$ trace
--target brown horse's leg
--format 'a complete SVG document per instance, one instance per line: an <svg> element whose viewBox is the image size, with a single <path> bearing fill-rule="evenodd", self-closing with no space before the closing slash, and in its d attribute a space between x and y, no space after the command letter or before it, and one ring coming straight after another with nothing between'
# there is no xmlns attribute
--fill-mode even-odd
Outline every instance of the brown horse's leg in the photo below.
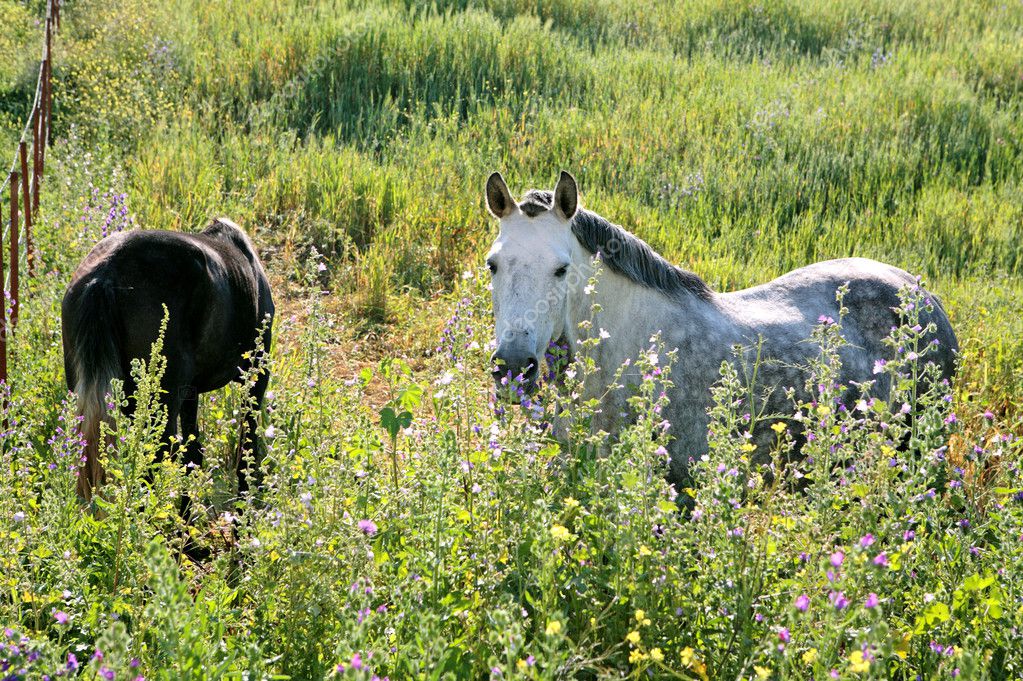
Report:
<svg viewBox="0 0 1023 681"><path fill-rule="evenodd" d="M262 483L259 464L260 460L258 449L259 444L257 416L262 407L263 400L268 386L269 374L264 371L260 375L251 390L250 394L254 407L245 420L245 430L242 450L239 456L237 469L239 497L248 491L250 480L258 490ZM247 470L250 457L255 465L251 475Z"/></svg>
<svg viewBox="0 0 1023 681"><path fill-rule="evenodd" d="M202 449L198 440L199 435L198 428L198 394L193 386L185 386L180 415L181 421L181 432L184 444L184 463L187 470L201 466L203 459Z"/></svg>
<svg viewBox="0 0 1023 681"><path fill-rule="evenodd" d="M193 386L186 385L179 388L178 392L181 397L180 402L180 412L182 444L182 462L185 467L186 475L191 473L192 469L202 465L202 451L198 439L198 394ZM201 545L190 536L186 534L186 539L184 551L193 561L203 561L209 559L210 553L208 548ZM180 516L187 523L191 524L193 517L192 501L190 495L183 493L180 504ZM199 514L200 520L203 514Z"/></svg>

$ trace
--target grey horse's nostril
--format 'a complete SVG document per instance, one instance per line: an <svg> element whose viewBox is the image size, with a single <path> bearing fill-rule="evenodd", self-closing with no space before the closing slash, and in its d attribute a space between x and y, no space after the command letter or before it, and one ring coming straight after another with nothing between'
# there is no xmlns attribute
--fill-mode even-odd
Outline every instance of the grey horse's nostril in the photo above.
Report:
<svg viewBox="0 0 1023 681"><path fill-rule="evenodd" d="M490 360L492 368L492 376L496 382L500 383L503 378L510 375L511 371L505 359L499 356L496 351L491 357Z"/></svg>
<svg viewBox="0 0 1023 681"><path fill-rule="evenodd" d="M530 356L527 360L524 367L522 368L521 373L523 377L527 382L533 380L536 376L538 372L539 363L537 358L534 356Z"/></svg>
<svg viewBox="0 0 1023 681"><path fill-rule="evenodd" d="M529 355L524 357L504 356L495 352L491 358L492 368L492 374L496 382L501 383L506 379L513 381L517 379L524 383L531 383L537 377L539 370L539 362L535 355Z"/></svg>

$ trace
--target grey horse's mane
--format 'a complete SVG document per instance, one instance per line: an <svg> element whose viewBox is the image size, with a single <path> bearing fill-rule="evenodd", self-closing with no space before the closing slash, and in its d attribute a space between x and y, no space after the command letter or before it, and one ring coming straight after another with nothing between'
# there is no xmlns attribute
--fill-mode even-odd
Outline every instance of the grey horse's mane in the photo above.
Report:
<svg viewBox="0 0 1023 681"><path fill-rule="evenodd" d="M592 253L600 253L602 261L609 269L639 284L659 291L676 299L688 293L702 299L709 299L713 292L698 275L675 266L658 254L647 244L621 227L590 211L580 208L571 223L572 231L582 246ZM544 190L528 190L518 208L531 219L551 209L553 204L553 192Z"/></svg>

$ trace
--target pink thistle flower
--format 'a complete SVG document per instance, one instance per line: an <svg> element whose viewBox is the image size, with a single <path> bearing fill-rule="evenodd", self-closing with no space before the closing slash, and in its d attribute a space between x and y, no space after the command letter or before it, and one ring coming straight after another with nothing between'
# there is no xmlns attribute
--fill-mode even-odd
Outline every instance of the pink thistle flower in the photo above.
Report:
<svg viewBox="0 0 1023 681"><path fill-rule="evenodd" d="M849 605L849 601L843 592L836 592L832 591L829 595L829 599L837 611L845 608Z"/></svg>

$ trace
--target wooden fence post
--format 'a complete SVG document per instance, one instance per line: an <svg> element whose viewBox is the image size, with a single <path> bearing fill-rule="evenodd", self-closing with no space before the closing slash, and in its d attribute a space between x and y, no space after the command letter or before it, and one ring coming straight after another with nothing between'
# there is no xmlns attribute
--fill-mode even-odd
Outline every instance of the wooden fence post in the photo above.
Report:
<svg viewBox="0 0 1023 681"><path fill-rule="evenodd" d="M19 255L18 250L19 216L18 208L19 200L19 183L20 175L18 171L12 171L9 178L10 184L10 219L9 252L11 311L9 328L13 330L17 323L19 304Z"/></svg>
<svg viewBox="0 0 1023 681"><path fill-rule="evenodd" d="M31 233L32 216L30 190L30 177L28 172L27 155L27 142L23 139L19 145L19 149L22 183L22 190L26 248L26 259L28 275L34 277L34 257Z"/></svg>

